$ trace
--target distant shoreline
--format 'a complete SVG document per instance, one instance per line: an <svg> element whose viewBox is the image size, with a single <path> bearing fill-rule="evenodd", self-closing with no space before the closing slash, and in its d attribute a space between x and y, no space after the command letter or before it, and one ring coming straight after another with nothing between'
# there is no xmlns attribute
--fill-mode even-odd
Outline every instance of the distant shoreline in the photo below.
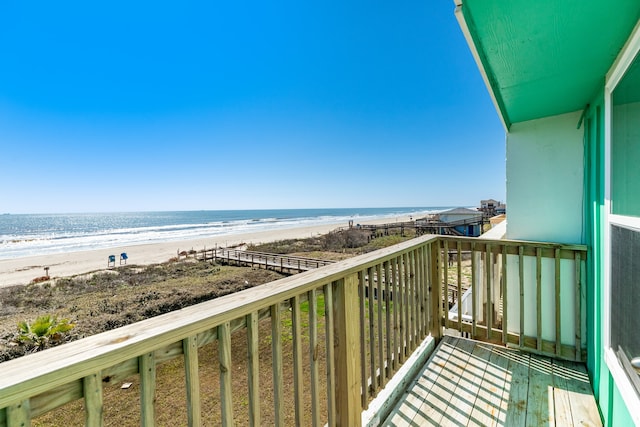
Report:
<svg viewBox="0 0 640 427"><path fill-rule="evenodd" d="M49 267L49 275L53 278L67 277L107 270L109 255L116 255L116 267L120 265L120 253L127 253L128 259L126 264L145 265L166 262L184 250L199 250L216 246L232 246L244 243L263 243L286 239L305 238L327 233L342 227L347 227L348 223L343 224L328 224L287 228L243 233L236 233L221 235L211 238L188 240L177 240L154 243L123 246L116 246L106 249L102 249L31 256L12 259L0 260L0 287L4 287L29 284L34 279L45 275L44 267ZM363 224L378 224L389 223L408 220L403 216L395 218L386 218L359 222Z"/></svg>
<svg viewBox="0 0 640 427"><path fill-rule="evenodd" d="M63 253L109 249L118 246L128 246L202 239L218 239L230 235L330 224L337 226L345 224L350 220L361 222L385 218L390 221L397 217L410 216L418 217L439 211L439 207L408 207L404 208L345 208L241 210L207 211L179 211L47 214L24 214L0 216L0 260Z"/></svg>

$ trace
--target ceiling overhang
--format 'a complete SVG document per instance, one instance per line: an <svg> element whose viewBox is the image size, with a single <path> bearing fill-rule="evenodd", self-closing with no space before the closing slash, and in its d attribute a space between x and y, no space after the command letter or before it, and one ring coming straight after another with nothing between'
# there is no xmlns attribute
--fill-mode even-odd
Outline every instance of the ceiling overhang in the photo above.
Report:
<svg viewBox="0 0 640 427"><path fill-rule="evenodd" d="M604 85L606 75L640 17L640 2L636 0L619 0L612 2L601 0L561 0L553 1L497 0L455 0L456 8L455 13L506 130L514 123L581 110L597 95Z"/></svg>

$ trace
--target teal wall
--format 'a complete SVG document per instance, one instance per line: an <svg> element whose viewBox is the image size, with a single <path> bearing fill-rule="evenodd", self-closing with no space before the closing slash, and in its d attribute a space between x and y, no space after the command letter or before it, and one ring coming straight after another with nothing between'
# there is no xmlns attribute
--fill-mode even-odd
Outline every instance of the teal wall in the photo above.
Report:
<svg viewBox="0 0 640 427"><path fill-rule="evenodd" d="M585 128L584 139L585 184L584 229L585 242L590 249L587 261L587 276L589 285L587 289L587 319L588 357L587 366L595 384L599 383L599 378L602 348L602 309L599 304L603 299L602 287L604 278L602 267L603 257L604 181L604 115L603 96L601 93L591 104L585 116L583 124ZM597 399L599 390L595 387Z"/></svg>
<svg viewBox="0 0 640 427"><path fill-rule="evenodd" d="M605 273L603 269L605 248L603 236L605 224L604 199L605 190L604 171L604 96L602 91L590 104L584 119L584 148L585 177L584 232L585 242L590 249L587 265L587 334L587 349L588 353L587 368L591 378L595 396L600 408L605 426L634 426L633 420L604 361L604 347L603 343L604 283Z"/></svg>

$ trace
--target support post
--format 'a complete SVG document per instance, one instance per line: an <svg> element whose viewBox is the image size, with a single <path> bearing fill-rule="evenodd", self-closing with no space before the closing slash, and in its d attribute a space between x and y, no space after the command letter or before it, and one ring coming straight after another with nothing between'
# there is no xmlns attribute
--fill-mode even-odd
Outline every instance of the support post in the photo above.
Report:
<svg viewBox="0 0 640 427"><path fill-rule="evenodd" d="M359 319L358 278L357 274L353 274L335 283L333 297L334 319L334 336L336 380L336 396L337 414L336 425L345 427L360 426L362 407L360 397L361 378L358 363L360 359L360 343L359 339L360 329Z"/></svg>

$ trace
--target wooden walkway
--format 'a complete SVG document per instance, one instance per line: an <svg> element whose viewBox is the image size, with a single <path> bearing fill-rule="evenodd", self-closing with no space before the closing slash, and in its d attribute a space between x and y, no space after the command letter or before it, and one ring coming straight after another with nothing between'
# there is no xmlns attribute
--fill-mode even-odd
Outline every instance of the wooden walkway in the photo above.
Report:
<svg viewBox="0 0 640 427"><path fill-rule="evenodd" d="M317 268L334 263L334 261L322 260L318 259L277 254L222 248L215 249L206 249L197 253L196 258L203 261L212 261L221 263L241 265L275 270L285 273L297 273Z"/></svg>
<svg viewBox="0 0 640 427"><path fill-rule="evenodd" d="M409 387L403 399L394 409L383 425L388 426L598 426L602 425L587 373L583 364L548 358L462 338L445 336L417 378Z"/></svg>

